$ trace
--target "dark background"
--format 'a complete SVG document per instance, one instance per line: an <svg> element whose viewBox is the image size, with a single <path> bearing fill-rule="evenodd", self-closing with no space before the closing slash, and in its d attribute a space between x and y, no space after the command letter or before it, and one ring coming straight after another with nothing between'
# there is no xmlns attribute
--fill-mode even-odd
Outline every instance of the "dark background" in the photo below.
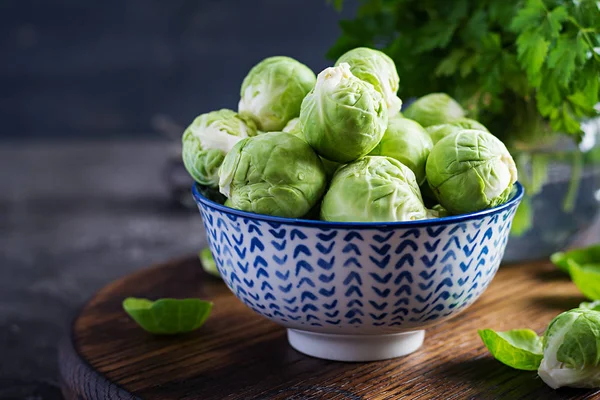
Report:
<svg viewBox="0 0 600 400"><path fill-rule="evenodd" d="M84 302L97 290L117 278L153 264L192 254L207 246L199 212L174 206L173 181L164 178L171 161L178 160L177 151L182 130L196 115L223 107L237 108L240 84L252 65L271 55L289 55L309 65L316 72L331 64L323 55L337 37L339 15L323 0L54 0L0 0L0 261L0 399L60 399L57 344L68 336L70 321ZM180 182L187 191L191 185L185 171ZM351 15L356 6L351 0L342 15ZM174 140L165 140L165 132Z"/></svg>
<svg viewBox="0 0 600 400"><path fill-rule="evenodd" d="M113 0L96 1L75 0L2 0L0 7L0 138L19 140L34 138L102 138L152 136L187 124L198 114L224 107L236 109L242 80L250 68L263 58L274 55L291 55L317 72L332 63L323 56L337 38L339 14L324 0ZM353 15L357 1L347 1L342 15Z"/></svg>

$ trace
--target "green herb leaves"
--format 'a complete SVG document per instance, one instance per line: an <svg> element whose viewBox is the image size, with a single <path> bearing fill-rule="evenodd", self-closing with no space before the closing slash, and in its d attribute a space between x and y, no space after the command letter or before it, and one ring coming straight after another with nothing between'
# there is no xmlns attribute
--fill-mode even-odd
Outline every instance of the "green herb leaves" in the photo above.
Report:
<svg viewBox="0 0 600 400"><path fill-rule="evenodd" d="M538 109L542 116L549 118L552 128L556 131L577 135L581 135L580 118L595 115L593 107L598 100L598 91L584 95L581 91L580 80L598 81L600 66L597 58L588 56L598 44L599 25L583 27L575 17L581 5L590 1L574 2L553 2L553 4L564 3L551 8L543 0L528 0L523 8L518 11L510 26L511 31L517 34L517 51L519 64L526 72L530 84L536 91ZM594 42L587 36L592 32L595 38ZM600 10L595 11L600 17Z"/></svg>
<svg viewBox="0 0 600 400"><path fill-rule="evenodd" d="M395 60L401 80L400 94L402 98L417 97L432 92L445 92L458 99L468 110L470 114L490 128L493 133L515 141L534 142L544 133L550 131L567 133L578 139L582 133L581 121L598 114L593 108L599 99L600 55L600 8L595 0L485 0L481 1L455 0L425 0L420 2L405 0L363 0L355 19L341 22L342 34L327 56L334 59L352 47L361 46L380 48Z"/></svg>
<svg viewBox="0 0 600 400"><path fill-rule="evenodd" d="M154 334L162 334L166 335L184 333L195 330L202 326L208 317L212 309L213 303L197 299L160 299L154 302L146 299L134 298L130 297L123 301L123 309L145 330Z"/></svg>
<svg viewBox="0 0 600 400"><path fill-rule="evenodd" d="M542 36L531 31L527 31L518 36L517 40L518 56L518 60L527 73L530 81L535 87L540 85L542 76L540 72L547 55L550 43Z"/></svg>
<svg viewBox="0 0 600 400"><path fill-rule="evenodd" d="M529 329L517 329L504 332L497 332L490 329L478 330L478 332L482 340L492 355L498 360L510 367L521 370L534 371L538 369L543 357L543 346L542 339L533 331Z"/></svg>

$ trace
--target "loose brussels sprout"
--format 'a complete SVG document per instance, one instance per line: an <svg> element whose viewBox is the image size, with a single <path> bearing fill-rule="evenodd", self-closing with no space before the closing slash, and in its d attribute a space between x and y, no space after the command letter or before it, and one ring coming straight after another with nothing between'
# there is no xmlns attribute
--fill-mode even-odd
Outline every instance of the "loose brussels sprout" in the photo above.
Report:
<svg viewBox="0 0 600 400"><path fill-rule="evenodd" d="M550 324L544 335L543 342L543 358L538 370L538 373L544 382L554 389L564 386L586 388L600 388L600 312L587 309L573 309L557 316Z"/></svg>
<svg viewBox="0 0 600 400"><path fill-rule="evenodd" d="M283 129L283 132L291 133L292 134L300 137L304 140L304 136L302 130L302 125L300 122L299 116L289 121Z"/></svg>
<svg viewBox="0 0 600 400"><path fill-rule="evenodd" d="M202 185L213 187L218 186L218 170L227 152L240 140L247 137L256 135L256 126L251 120L247 120L231 110L223 109L198 116L186 129L182 137L182 159L187 170L194 180Z"/></svg>
<svg viewBox="0 0 600 400"><path fill-rule="evenodd" d="M281 131L288 121L298 116L300 111L300 106L304 97L314 86L316 79L314 72L306 66L290 57L278 56L267 58L254 66L244 80L241 89L241 98L238 108L240 114L252 118L262 132Z"/></svg>
<svg viewBox="0 0 600 400"><path fill-rule="evenodd" d="M389 157L375 156L367 156L338 169L324 198L321 207L321 219L328 221L355 222L382 222L405 221L424 219L428 217L414 174L410 169L397 160Z"/></svg>
<svg viewBox="0 0 600 400"><path fill-rule="evenodd" d="M282 132L270 132L240 141L226 156L221 168L219 186L220 190L231 202L232 208L263 214L295 218L302 217L318 202L325 190L327 180L324 168L319 158L305 141L291 134Z"/></svg>
<svg viewBox="0 0 600 400"><path fill-rule="evenodd" d="M410 119L393 117L389 119L388 126L381 141L369 154L376 156L387 156L397 159L413 171L419 185L424 183L426 176L425 171L426 161L433 146L433 144L427 132L416 122Z"/></svg>
<svg viewBox="0 0 600 400"><path fill-rule="evenodd" d="M451 97L444 93L433 93L419 98L404 111L405 117L416 121L424 127L428 127L434 125L444 124L465 116L465 112L461 106Z"/></svg>
<svg viewBox="0 0 600 400"><path fill-rule="evenodd" d="M369 153L382 138L388 123L387 109L383 97L370 83L360 80L351 73L349 65L342 62L338 67L327 68L318 75L316 85L305 98L302 103L300 118L306 141L322 156L330 160L345 163L359 158Z"/></svg>
<svg viewBox="0 0 600 400"><path fill-rule="evenodd" d="M443 138L464 129L471 129L489 132L489 130L482 124L477 121L467 118L462 118L445 124L429 126L430 127L425 128L433 142L433 145Z"/></svg>
<svg viewBox="0 0 600 400"><path fill-rule="evenodd" d="M371 83L379 93L383 94L388 110L388 114L391 118L399 112L402 105L402 101L397 95L399 87L399 78L394 61L384 53L380 51L364 47L360 47L351 50L342 55L337 61L335 65L338 66L342 63L348 63L352 74L362 80Z"/></svg>
<svg viewBox="0 0 600 400"><path fill-rule="evenodd" d="M476 130L464 130L440 140L433 148L426 163L426 175L429 184L442 206L454 214L459 214L473 212L499 205L507 200L517 179L517 170L513 159L503 143L490 133Z"/></svg>
<svg viewBox="0 0 600 400"><path fill-rule="evenodd" d="M289 121L283 131L287 132L299 137L303 140L305 140L301 124L299 118L296 118ZM320 157L326 172L328 179L330 179L340 165L338 162L332 161L326 159L322 157Z"/></svg>

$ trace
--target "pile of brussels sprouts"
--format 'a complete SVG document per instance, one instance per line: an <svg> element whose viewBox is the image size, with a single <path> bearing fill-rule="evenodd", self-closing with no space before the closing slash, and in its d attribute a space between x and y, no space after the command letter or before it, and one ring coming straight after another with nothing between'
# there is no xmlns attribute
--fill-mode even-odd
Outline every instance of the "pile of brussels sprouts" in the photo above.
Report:
<svg viewBox="0 0 600 400"><path fill-rule="evenodd" d="M499 205L507 201L517 177L515 164L505 145L478 122L465 117L465 110L445 93L433 93L417 100L401 113L402 100L397 96L399 79L394 62L382 52L366 48L356 48L341 56L334 66L325 69L316 76L308 67L291 58L280 56L267 58L252 68L242 84L238 111L223 109L198 116L183 134L183 161L190 175L203 187L218 189L227 199L225 205L240 210L275 216L349 222L388 222L417 220L473 212Z"/></svg>

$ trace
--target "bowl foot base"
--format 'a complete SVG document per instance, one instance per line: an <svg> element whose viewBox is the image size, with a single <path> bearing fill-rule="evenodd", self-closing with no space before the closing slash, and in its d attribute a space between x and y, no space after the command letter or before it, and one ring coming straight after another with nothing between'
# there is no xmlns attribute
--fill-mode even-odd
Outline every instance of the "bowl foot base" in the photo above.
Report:
<svg viewBox="0 0 600 400"><path fill-rule="evenodd" d="M289 344L298 351L313 357L336 361L355 362L373 361L393 358L410 354L422 346L424 338L424 330L392 334L376 335L358 335L324 334L292 329L287 329Z"/></svg>

